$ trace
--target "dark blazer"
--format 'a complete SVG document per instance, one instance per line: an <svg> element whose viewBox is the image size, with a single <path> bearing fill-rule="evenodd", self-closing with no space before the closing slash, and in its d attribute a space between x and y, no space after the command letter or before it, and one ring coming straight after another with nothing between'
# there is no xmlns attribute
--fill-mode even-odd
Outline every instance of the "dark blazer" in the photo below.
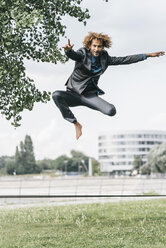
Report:
<svg viewBox="0 0 166 248"><path fill-rule="evenodd" d="M94 75L91 71L91 53L89 49L84 48L80 48L76 53L73 49L65 53L71 59L75 61L75 67L71 75L68 79L66 83L67 88L76 92L80 95L84 90L89 82L93 80L95 81L96 88L99 93L100 94L104 94L104 91L103 91L97 86L100 75L104 73L108 66L113 65L118 65L135 63L144 60L143 54L133 55L122 57L113 57L108 55L107 51L103 50L100 55L100 61L102 69L101 71L95 74Z"/></svg>

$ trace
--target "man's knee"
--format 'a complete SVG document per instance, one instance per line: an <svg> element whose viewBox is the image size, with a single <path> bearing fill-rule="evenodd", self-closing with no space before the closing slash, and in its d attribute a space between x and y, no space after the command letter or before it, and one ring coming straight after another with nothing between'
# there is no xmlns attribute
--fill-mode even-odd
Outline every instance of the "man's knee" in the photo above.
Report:
<svg viewBox="0 0 166 248"><path fill-rule="evenodd" d="M52 97L55 103L56 102L62 97L61 91L56 91L52 93Z"/></svg>
<svg viewBox="0 0 166 248"><path fill-rule="evenodd" d="M116 113L116 108L112 105L108 112L109 117L110 116L114 116Z"/></svg>

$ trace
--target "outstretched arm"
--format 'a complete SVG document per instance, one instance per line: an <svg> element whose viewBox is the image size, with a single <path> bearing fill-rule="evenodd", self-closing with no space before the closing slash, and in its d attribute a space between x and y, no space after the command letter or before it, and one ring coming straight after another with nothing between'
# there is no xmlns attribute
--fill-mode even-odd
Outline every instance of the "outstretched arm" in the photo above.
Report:
<svg viewBox="0 0 166 248"><path fill-rule="evenodd" d="M145 54L131 55L123 57L115 57L109 56L108 59L108 65L115 65L130 64L145 60L146 59L149 57L157 57L165 55L165 52L164 51L160 51L160 52L149 53Z"/></svg>
<svg viewBox="0 0 166 248"><path fill-rule="evenodd" d="M165 55L165 52L163 51L159 51L161 52L148 53L146 55L147 59L149 57L157 57Z"/></svg>
<svg viewBox="0 0 166 248"><path fill-rule="evenodd" d="M81 51L79 50L75 52L72 48L73 48L74 44L71 45L70 40L71 39L68 39L68 43L64 46L61 48L64 48L65 52L68 57L69 58L75 61L76 61L80 62L83 58L83 55Z"/></svg>

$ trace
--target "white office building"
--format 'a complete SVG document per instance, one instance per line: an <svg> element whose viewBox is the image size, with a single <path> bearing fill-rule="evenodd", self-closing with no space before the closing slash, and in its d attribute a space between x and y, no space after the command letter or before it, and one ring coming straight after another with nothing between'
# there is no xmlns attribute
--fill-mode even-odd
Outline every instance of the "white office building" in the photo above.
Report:
<svg viewBox="0 0 166 248"><path fill-rule="evenodd" d="M147 160L147 156L151 148L162 143L166 140L166 131L160 131L135 130L131 131L119 131L108 133L103 133L98 136L98 158L101 165L101 172L118 172L125 173L133 168L133 164L135 155L140 155L144 164Z"/></svg>

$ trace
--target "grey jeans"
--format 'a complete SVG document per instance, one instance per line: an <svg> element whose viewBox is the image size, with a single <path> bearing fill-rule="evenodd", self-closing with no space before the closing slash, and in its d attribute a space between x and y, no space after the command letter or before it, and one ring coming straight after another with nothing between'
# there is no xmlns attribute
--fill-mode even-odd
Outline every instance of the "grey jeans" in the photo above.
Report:
<svg viewBox="0 0 166 248"><path fill-rule="evenodd" d="M60 90L53 92L52 97L55 103L60 110L64 119L72 123L75 123L77 120L74 115L71 111L69 107L84 106L88 107L95 110L102 112L102 113L110 116L114 116L116 114L116 110L114 105L109 103L101 98L95 93L82 94L80 95L75 92L70 90L64 91L58 91Z"/></svg>

